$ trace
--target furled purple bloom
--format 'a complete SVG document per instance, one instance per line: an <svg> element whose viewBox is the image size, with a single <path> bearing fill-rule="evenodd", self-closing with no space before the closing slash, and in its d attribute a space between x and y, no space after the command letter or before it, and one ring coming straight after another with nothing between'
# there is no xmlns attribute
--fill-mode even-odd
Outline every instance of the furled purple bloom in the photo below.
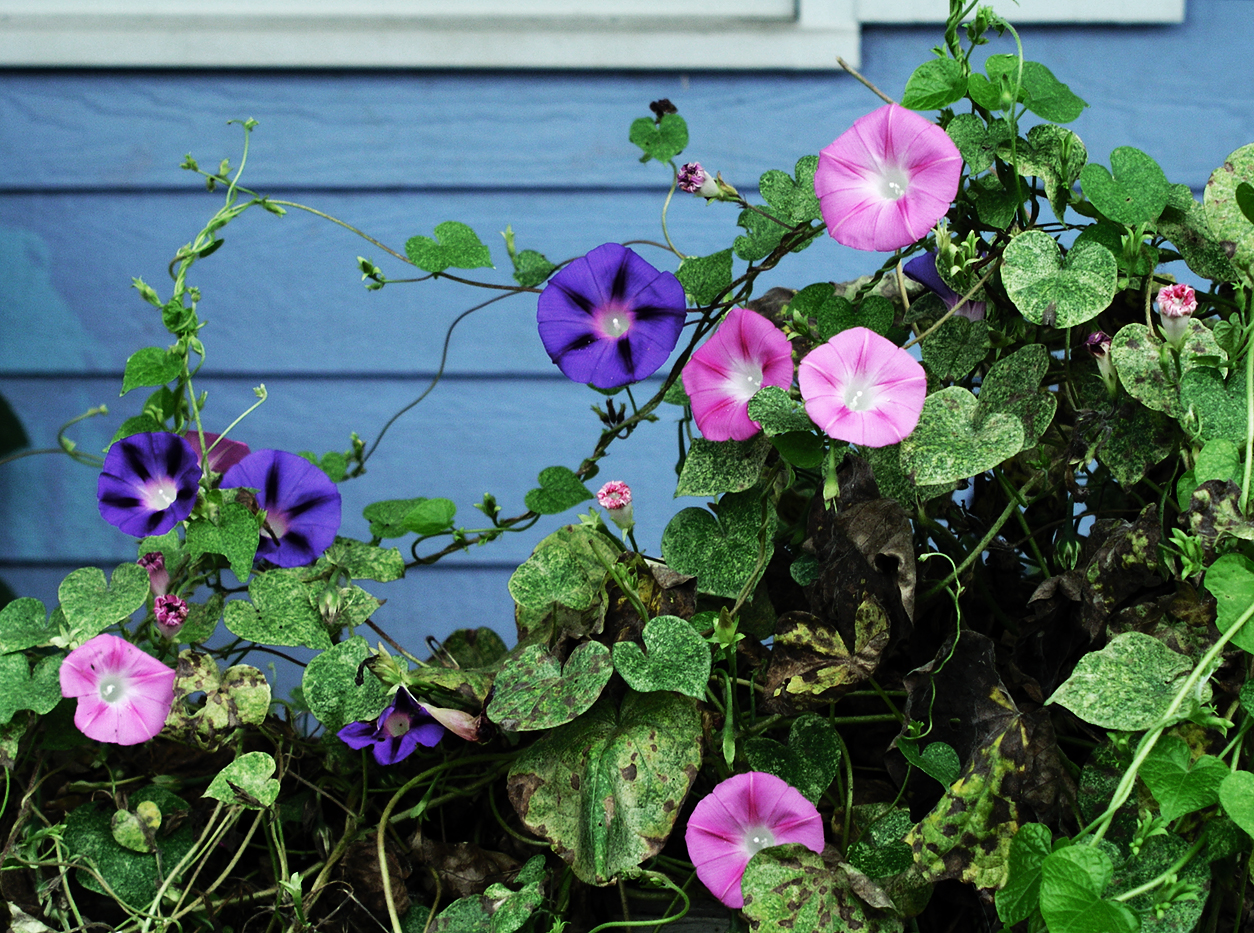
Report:
<svg viewBox="0 0 1254 933"><path fill-rule="evenodd" d="M253 452L227 471L221 482L221 488L247 487L256 490L256 504L267 512L266 524L262 528L257 557L266 559L280 567L302 566L316 559L333 543L341 521L341 496L335 485L322 470L303 458L284 451L265 449Z"/></svg>
<svg viewBox="0 0 1254 933"><path fill-rule="evenodd" d="M1179 283L1161 288L1157 297L1163 334L1168 343L1179 346L1188 330L1188 323L1197 307L1197 302L1194 289L1187 284Z"/></svg>
<svg viewBox="0 0 1254 933"><path fill-rule="evenodd" d="M720 783L698 803L689 819L685 837L689 856L701 881L724 905L739 909L745 905L740 883L750 858L763 848L797 842L818 853L824 850L823 822L815 806L798 791L776 776L761 771L735 775Z"/></svg>
<svg viewBox="0 0 1254 933"><path fill-rule="evenodd" d="M352 722L336 733L350 748L361 749L370 746L377 762L381 765L392 765L406 758L420 745L429 747L437 744L444 735L445 727L438 722L403 688L398 691L392 704L381 713L376 722Z"/></svg>
<svg viewBox="0 0 1254 933"><path fill-rule="evenodd" d="M677 183L680 190L690 193L696 193L706 181L708 177L700 163L685 163L679 170Z"/></svg>
<svg viewBox="0 0 1254 933"><path fill-rule="evenodd" d="M913 431L918 422L926 394L926 376L920 364L907 352L880 335L864 327L854 327L838 333L808 354L800 363L798 375L801 392L811 419L830 437L868 447L882 447L897 443Z"/></svg>
<svg viewBox="0 0 1254 933"><path fill-rule="evenodd" d="M147 571L150 581L151 592L156 596L162 596L168 591L169 583L169 574L165 567L164 553L158 551L145 554L136 561L140 567Z"/></svg>
<svg viewBox="0 0 1254 933"><path fill-rule="evenodd" d="M747 416L748 404L756 392L766 385L788 389L793 379L791 345L783 333L765 317L748 309L734 308L729 311L713 336L694 353L682 373L684 387L690 399L694 418L704 437L712 441L746 440L760 431L760 425Z"/></svg>
<svg viewBox="0 0 1254 933"><path fill-rule="evenodd" d="M674 275L654 268L633 251L613 242L596 248L556 273L539 296L537 317L540 336L548 354L568 378L600 388L614 388L646 378L664 363L677 343L684 321L686 305L684 291Z"/></svg>
<svg viewBox="0 0 1254 933"><path fill-rule="evenodd" d="M1113 399L1117 393L1118 385L1118 379L1110 351L1112 344L1112 338L1100 330L1088 335L1085 339L1085 345L1091 355L1096 361L1100 375L1107 389L1109 395Z"/></svg>
<svg viewBox="0 0 1254 933"><path fill-rule="evenodd" d="M168 594L156 597L154 601L154 614L158 626L164 635L171 637L176 634L186 620L189 612L187 603L177 595Z"/></svg>
<svg viewBox="0 0 1254 933"><path fill-rule="evenodd" d="M170 433L143 433L120 439L109 448L98 483L98 507L103 518L126 533L139 537L164 534L191 514L198 493L201 468L195 452L183 438Z"/></svg>
<svg viewBox="0 0 1254 933"><path fill-rule="evenodd" d="M248 445L241 442L221 438L219 434L204 432L204 440L209 449L208 467L212 472L223 473L246 457L250 452ZM201 455L199 433L193 430L186 433L185 437L196 452L198 459Z"/></svg>
<svg viewBox="0 0 1254 933"><path fill-rule="evenodd" d="M929 251L907 262L903 270L906 275L928 287L941 298L950 310L960 303L962 296L947 285L936 270L936 251ZM969 301L961 304L954 313L973 321L984 320L986 309L986 302Z"/></svg>
<svg viewBox="0 0 1254 933"><path fill-rule="evenodd" d="M947 211L957 192L962 168L962 156L946 132L918 114L894 104L884 106L860 118L844 133L821 152L814 182L823 217L831 236L842 244L861 250L891 251L918 241Z"/></svg>
<svg viewBox="0 0 1254 933"><path fill-rule="evenodd" d="M151 739L162 730L172 705L175 671L124 639L110 634L99 634L68 654L60 667L59 676L62 696L78 698L74 722L77 728L90 739L123 745L135 745Z"/></svg>

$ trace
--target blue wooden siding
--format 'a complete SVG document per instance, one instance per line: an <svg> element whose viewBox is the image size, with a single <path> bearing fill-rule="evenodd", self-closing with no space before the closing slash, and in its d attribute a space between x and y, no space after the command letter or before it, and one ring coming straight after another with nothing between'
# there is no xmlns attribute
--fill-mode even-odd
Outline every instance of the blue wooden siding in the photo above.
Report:
<svg viewBox="0 0 1254 933"><path fill-rule="evenodd" d="M218 202L176 165L189 150L206 166L238 154L240 134L226 119L259 119L245 181L250 187L327 210L395 246L449 218L469 222L492 248L497 270L480 270L485 280L509 281L498 231L511 223L521 246L564 259L611 239L660 238L656 219L665 191L663 172L637 162L625 131L651 99L670 96L690 123L689 153L747 192L761 173L818 150L878 102L849 77L827 74L10 72L0 74L0 391L12 401L37 446L48 446L59 424L93 405L109 403L111 415L82 424L73 434L86 450L99 450L144 394L116 398L125 357L140 346L167 342L156 315L128 286L135 275L166 291L165 267L175 248L190 239ZM362 290L353 257L368 255L394 276L406 273L368 244L307 214L278 218L259 212L229 226L224 249L195 268L209 358L199 385L211 393L210 427L221 426L251 402L251 386L265 380L271 399L237 431L253 447L342 450L352 429L371 439L391 412L420 392L438 364L440 340L449 320L484 294L446 283ZM345 485L345 534L366 536L361 506L380 497L427 495L454 498L462 523L474 525L473 503L492 490L508 512L518 511L537 471L555 462L575 466L595 441L597 424L587 407L600 398L556 374L534 335L534 297L508 298L466 322L453 338L446 382L395 427L362 479ZM1073 126L1099 162L1117 145L1135 145L1156 157L1171 179L1198 190L1228 152L1254 139L1254 8L1249 0L1190 0L1186 24L1173 27L1023 28L1024 48L1093 105ZM94 509L94 473L63 458L31 458L0 468L0 575L20 592L52 602L63 573L89 562L108 566L134 557L133 541L99 520ZM473 623L510 628L509 572L559 519L379 589L382 624L410 639ZM674 425L649 425L604 462L602 478L626 478L636 490L641 544L656 554L664 523L682 503L673 502ZM895 96L938 37L934 28L867 28L863 72ZM684 251L700 255L728 245L736 211L681 197L671 209L671 233ZM763 286L853 277L879 261L824 240L791 261ZM664 254L641 247L646 256L668 267Z"/></svg>

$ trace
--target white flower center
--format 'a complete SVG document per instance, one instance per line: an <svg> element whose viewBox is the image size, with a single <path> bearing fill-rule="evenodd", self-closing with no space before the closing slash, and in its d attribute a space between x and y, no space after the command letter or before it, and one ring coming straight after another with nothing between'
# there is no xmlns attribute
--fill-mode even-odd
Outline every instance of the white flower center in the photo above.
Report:
<svg viewBox="0 0 1254 933"><path fill-rule="evenodd" d="M100 680L98 687L100 698L107 703L117 703L124 699L127 692L127 683L119 674L112 674L104 677Z"/></svg>
<svg viewBox="0 0 1254 933"><path fill-rule="evenodd" d="M726 391L739 402L748 402L762 386L763 372L761 365L752 359L734 360L726 382Z"/></svg>
<svg viewBox="0 0 1254 933"><path fill-rule="evenodd" d="M851 382L845 389L843 399L846 406L850 411L859 412L873 410L876 406L878 392L876 386Z"/></svg>
<svg viewBox="0 0 1254 933"><path fill-rule="evenodd" d="M633 322L631 314L627 311L612 306L601 311L598 317L599 328L604 337L611 338L621 337L629 331Z"/></svg>
<svg viewBox="0 0 1254 933"><path fill-rule="evenodd" d="M406 714L401 712L394 712L385 719L383 726L384 731L390 736L394 737L398 737L403 735L410 731L411 725L410 717Z"/></svg>
<svg viewBox="0 0 1254 933"><path fill-rule="evenodd" d="M767 847L773 846L775 842L773 834L767 827L761 826L752 828L746 832L745 841L745 846L750 856Z"/></svg>
<svg viewBox="0 0 1254 933"><path fill-rule="evenodd" d="M906 172L902 167L895 165L891 166L885 166L879 180L879 194L887 200L896 201L905 195L909 187L909 178Z"/></svg>
<svg viewBox="0 0 1254 933"><path fill-rule="evenodd" d="M144 498L146 507L153 511L163 511L171 506L176 500L178 496L178 488L173 479L168 477L161 477L149 482L144 491Z"/></svg>

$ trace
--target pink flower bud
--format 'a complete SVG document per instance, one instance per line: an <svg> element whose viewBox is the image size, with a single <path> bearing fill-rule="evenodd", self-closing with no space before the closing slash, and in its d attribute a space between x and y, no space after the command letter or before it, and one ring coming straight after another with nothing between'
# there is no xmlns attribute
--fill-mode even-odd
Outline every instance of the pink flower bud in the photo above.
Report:
<svg viewBox="0 0 1254 933"><path fill-rule="evenodd" d="M597 499L600 505L608 510L610 519L622 530L629 531L634 525L631 490L625 482L619 481L609 481L597 492Z"/></svg>
<svg viewBox="0 0 1254 933"><path fill-rule="evenodd" d="M140 567L146 570L149 576L151 591L156 596L162 596L167 593L169 586L169 575L165 567L164 555L160 552L149 552L141 557L137 562Z"/></svg>
<svg viewBox="0 0 1254 933"><path fill-rule="evenodd" d="M1174 346L1179 346L1187 331L1188 322L1198 306L1194 289L1186 284L1180 283L1162 288L1158 294L1160 318L1164 338Z"/></svg>
<svg viewBox="0 0 1254 933"><path fill-rule="evenodd" d="M154 612L158 626L164 635L171 638L181 628L188 616L188 604L178 596L170 594L158 596L154 602Z"/></svg>
<svg viewBox="0 0 1254 933"><path fill-rule="evenodd" d="M700 164L700 163L685 163L680 169L678 176L678 187L686 192L712 199L720 196L720 187L717 180L709 175Z"/></svg>

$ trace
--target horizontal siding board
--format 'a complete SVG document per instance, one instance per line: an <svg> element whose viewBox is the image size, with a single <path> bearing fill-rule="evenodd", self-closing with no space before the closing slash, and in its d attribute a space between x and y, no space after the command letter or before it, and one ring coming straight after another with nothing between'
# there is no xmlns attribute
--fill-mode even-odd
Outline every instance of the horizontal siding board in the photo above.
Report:
<svg viewBox="0 0 1254 933"><path fill-rule="evenodd" d="M378 292L365 291L354 257L370 256L392 277L407 278L417 271L321 218L294 211L281 219L256 208L221 231L226 245L194 267L190 280L203 290L199 314L209 324L202 333L214 373L432 373L439 367L444 331L460 313L497 293L446 281L391 285ZM168 263L176 248L190 240L222 202L218 196L192 192L186 195L41 194L0 196L0 329L0 374L64 371L121 373L128 356L141 346L170 344L159 315L130 285L136 275L169 296ZM659 216L665 192L557 192L540 199L521 193L299 195L299 199L353 222L398 251L411 234L431 235L436 224L452 218L471 224L491 250L498 268L454 272L476 280L511 284L509 260L498 232L511 223L520 249L537 249L559 262L613 239L661 239ZM505 298L460 323L450 345L448 372L556 374L536 334L534 293ZM774 283L800 288L812 282L861 275L879 261L824 236L759 279L758 295ZM669 225L674 241L685 251L699 256L728 246L739 232L736 207L684 196L671 205ZM637 246L641 254L664 269L674 270L679 262L657 247Z"/></svg>
<svg viewBox="0 0 1254 933"><path fill-rule="evenodd" d="M560 378L546 381L461 381L442 385L394 425L368 464L366 476L340 485L344 500L342 534L368 540L368 525L361 516L364 506L376 500L419 496L451 498L458 506L457 524L470 528L482 527L483 517L473 506L487 491L495 494L506 516L525 512L524 498L541 469L554 464L577 467L597 442L600 424L588 407L604 400L598 393ZM134 560L135 540L101 520L95 502L97 471L58 455L26 458L8 465L0 489L0 563L6 560ZM326 451L346 449L352 429L371 442L388 418L424 388L411 381L318 380L282 380L268 385L271 398L244 421L232 435L256 448ZM664 405L659 423L643 425L629 441L614 445L591 489L610 479L626 479L635 491L639 541L651 554L658 555L661 531L673 513L696 500L674 501L677 408ZM54 446L57 427L90 407L108 401L111 414L83 422L69 433L85 452L100 452L125 416L138 412L143 399L116 401L116 381L72 380L50 386L46 380L1 378L0 391L10 401L37 446ZM562 515L544 518L532 529L471 550L460 562L501 565L521 562L540 538L576 517L576 509ZM247 381L203 376L195 386L209 392L206 429L222 428L254 400ZM655 379L641 391L653 392L659 383Z"/></svg>
<svg viewBox="0 0 1254 933"><path fill-rule="evenodd" d="M631 120L645 114L648 101L665 95L676 102L693 129L690 154L740 186L825 144L877 101L848 76L823 74L591 73L144 73L11 71L0 75L0 163L6 188L147 188L185 185L176 163L190 150L207 166L238 153L240 132L224 121L251 116L261 120L248 178L262 188L289 187L296 178L307 188L455 188L657 184L659 168L639 165L625 137ZM1254 5L1246 0L1192 0L1183 26L1063 28L1023 27L1025 48L1094 106L1072 125L1099 158L1118 145L1135 145L1158 158L1171 178L1198 187L1224 155L1254 137L1254 68L1247 38L1254 33ZM939 38L935 27L865 28L863 71L894 97ZM1009 40L987 49L1012 51Z"/></svg>

